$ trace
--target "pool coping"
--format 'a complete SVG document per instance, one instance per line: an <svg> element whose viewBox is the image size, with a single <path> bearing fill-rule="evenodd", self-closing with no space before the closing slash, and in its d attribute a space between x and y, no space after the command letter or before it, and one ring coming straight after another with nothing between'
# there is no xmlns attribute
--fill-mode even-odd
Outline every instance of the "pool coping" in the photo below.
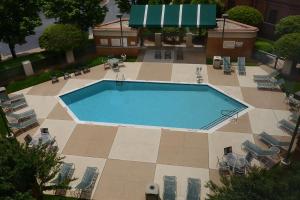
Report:
<svg viewBox="0 0 300 200"><path fill-rule="evenodd" d="M61 98L61 96L65 95L92 85L103 81L111 81L122 82L122 81L110 79L100 79L84 85L65 92L59 94L55 96L58 101L67 112L74 120L77 124L95 125L112 126L117 127L121 126L122 127L132 127L136 128L157 129L166 129L178 131L192 132L207 133L213 133L213 132L231 122L231 120L235 118L234 116L228 118L209 129L208 130L200 129L193 129L181 128L171 127L155 126L151 126L131 124L113 123L103 122L83 121L78 119L77 117L69 108L64 102ZM135 80L127 79L123 81L132 82L137 82L160 83L178 84L197 85L206 85L229 97L246 106L247 106L247 108L237 113L239 118L254 108L253 106L229 94L217 87L209 83L198 83L171 81L140 80Z"/></svg>

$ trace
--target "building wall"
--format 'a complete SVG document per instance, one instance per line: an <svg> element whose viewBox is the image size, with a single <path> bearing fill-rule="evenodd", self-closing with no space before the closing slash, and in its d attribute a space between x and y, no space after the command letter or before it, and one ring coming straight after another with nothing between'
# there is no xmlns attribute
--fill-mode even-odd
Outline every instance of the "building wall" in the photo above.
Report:
<svg viewBox="0 0 300 200"><path fill-rule="evenodd" d="M112 56L120 55L124 53L128 56L138 56L140 51L140 48L138 47L130 47L126 48L116 47L104 47L98 46L97 48L96 46L96 51L97 55Z"/></svg>
<svg viewBox="0 0 300 200"><path fill-rule="evenodd" d="M237 47L233 49L225 49L225 47L222 51L222 38L208 37L207 40L206 52L206 56L211 58L214 56L221 56L221 55L233 57L235 58L240 56L251 57L253 49L254 49L255 38L225 38L224 41L230 41L243 42L243 46L241 47Z"/></svg>

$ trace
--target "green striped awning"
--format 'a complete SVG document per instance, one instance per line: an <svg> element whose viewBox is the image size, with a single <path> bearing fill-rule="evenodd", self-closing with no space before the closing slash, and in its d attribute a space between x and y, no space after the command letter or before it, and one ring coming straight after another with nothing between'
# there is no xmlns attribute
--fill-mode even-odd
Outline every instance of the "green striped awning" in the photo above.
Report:
<svg viewBox="0 0 300 200"><path fill-rule="evenodd" d="M216 27L216 5L210 4L183 4L179 5L133 5L131 8L129 23L129 26L134 28L143 27L153 28L174 27L201 27L212 28Z"/></svg>

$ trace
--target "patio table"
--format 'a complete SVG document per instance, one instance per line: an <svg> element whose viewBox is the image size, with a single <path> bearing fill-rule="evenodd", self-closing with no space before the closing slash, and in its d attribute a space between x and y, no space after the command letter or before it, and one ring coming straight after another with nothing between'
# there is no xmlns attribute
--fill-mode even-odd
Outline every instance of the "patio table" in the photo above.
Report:
<svg viewBox="0 0 300 200"><path fill-rule="evenodd" d="M107 62L111 67L116 66L117 66L120 61L119 59L115 58L110 58L112 59L108 59Z"/></svg>

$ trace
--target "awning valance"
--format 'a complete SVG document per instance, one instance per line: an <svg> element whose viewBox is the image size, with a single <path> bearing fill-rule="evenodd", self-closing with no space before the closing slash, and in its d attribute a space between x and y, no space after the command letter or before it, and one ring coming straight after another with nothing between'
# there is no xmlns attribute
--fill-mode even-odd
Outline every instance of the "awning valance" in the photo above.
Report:
<svg viewBox="0 0 300 200"><path fill-rule="evenodd" d="M212 28L216 27L216 5L210 4L183 4L179 5L133 5L131 8L129 23L129 26L134 28L143 27L153 28L174 27L201 27Z"/></svg>

